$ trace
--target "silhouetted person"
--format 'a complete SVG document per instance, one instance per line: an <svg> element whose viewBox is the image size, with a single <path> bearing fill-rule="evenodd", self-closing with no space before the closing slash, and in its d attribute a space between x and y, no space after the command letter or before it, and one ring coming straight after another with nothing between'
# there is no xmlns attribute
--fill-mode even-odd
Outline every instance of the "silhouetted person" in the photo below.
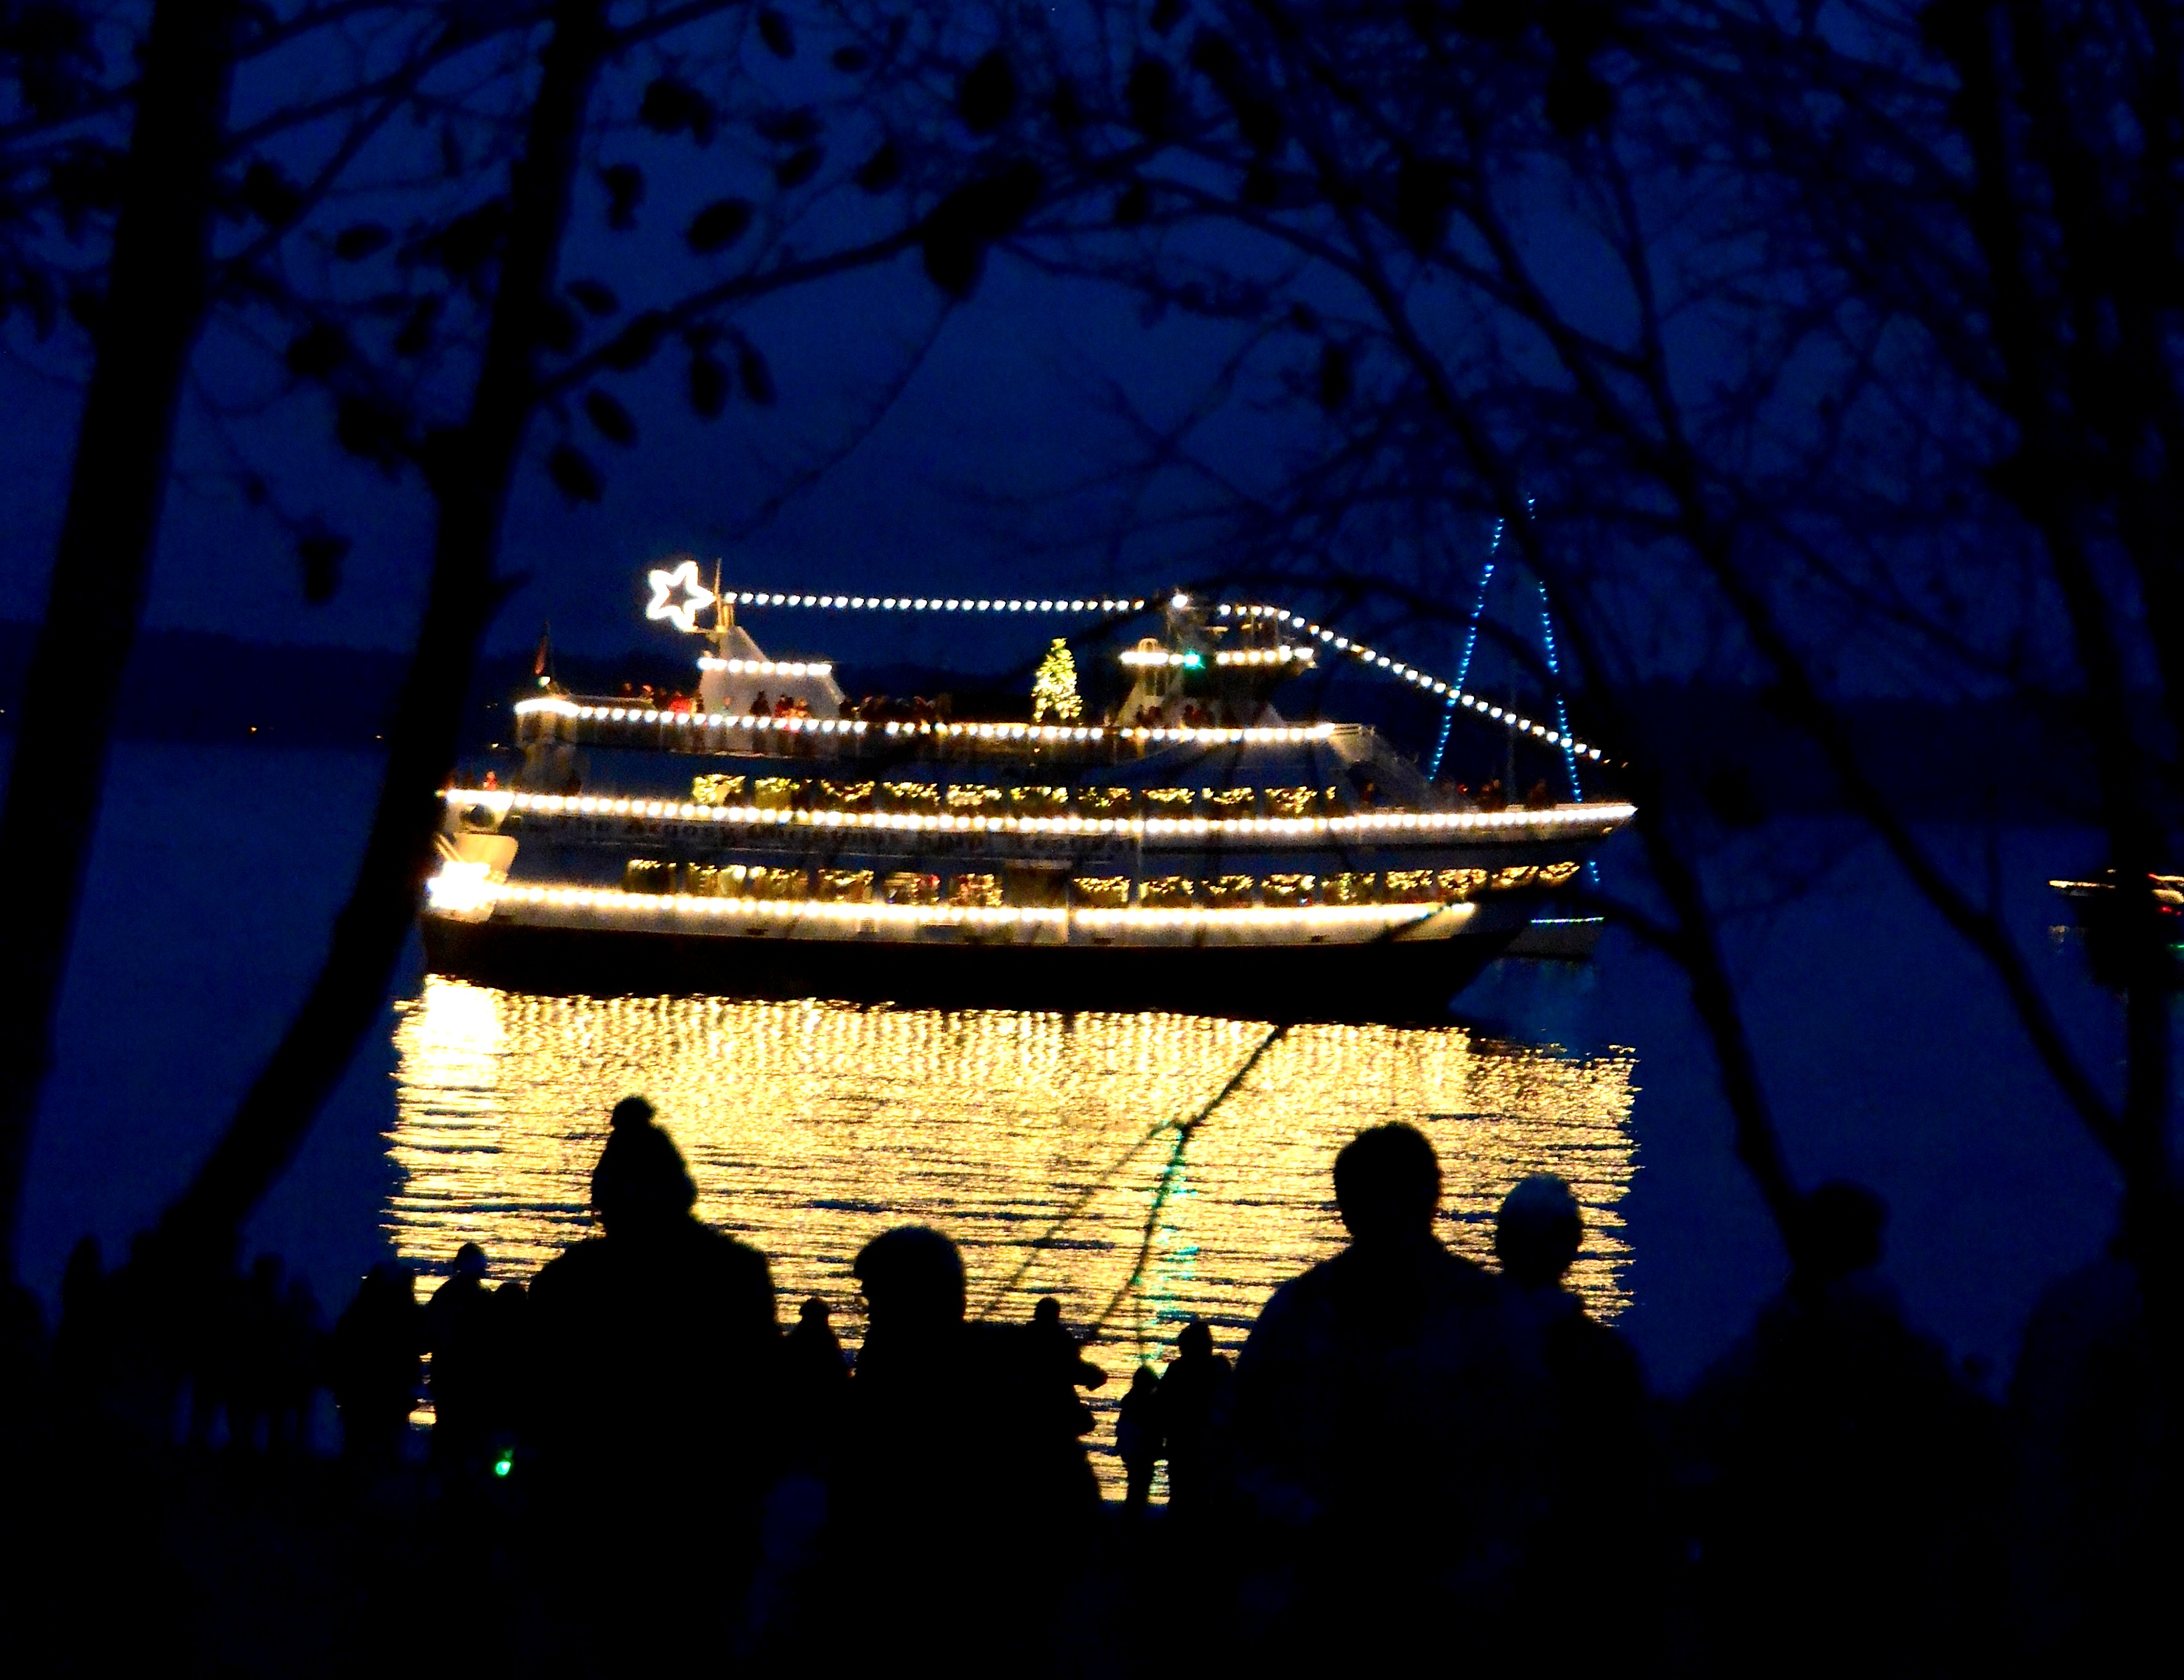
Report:
<svg viewBox="0 0 2184 1680"><path fill-rule="evenodd" d="M60 1288L60 1316L52 1353L55 1393L68 1417L86 1426L107 1406L116 1379L114 1317L100 1243L96 1235L86 1234L73 1246L64 1270Z"/></svg>
<svg viewBox="0 0 2184 1680"><path fill-rule="evenodd" d="M425 1341L431 1357L429 1380L436 1418L431 1442L433 1461L447 1472L481 1470L492 1427L492 1293L486 1282L487 1261L483 1250L476 1243L465 1243L457 1252L448 1277L435 1290L425 1310Z"/></svg>
<svg viewBox="0 0 2184 1680"><path fill-rule="evenodd" d="M800 1305L798 1321L783 1340L784 1409L791 1455L805 1468L824 1472L840 1427L850 1372L849 1362L831 1326L829 1308L824 1299L814 1295Z"/></svg>
<svg viewBox="0 0 2184 1680"><path fill-rule="evenodd" d="M1164 1449L1168 1465L1168 1504L1172 1516L1195 1516L1217 1501L1223 1472L1219 1432L1225 1423L1233 1377L1231 1360L1215 1352L1210 1327L1195 1318L1184 1325L1178 1337L1176 1355L1161 1377L1160 1413Z"/></svg>
<svg viewBox="0 0 2184 1680"><path fill-rule="evenodd" d="M641 1097L620 1103L591 1184L592 1204L605 1235L577 1243L538 1272L526 1302L536 1379L531 1421L542 1490L563 1522L592 1525L622 1536L592 1604L606 1619L593 1633L609 1643L602 1659L665 1661L675 1657L677 1624L655 1618L656 1605L701 1593L730 1615L755 1551L758 1502L776 1472L780 1344L772 1282L765 1256L694 1219L695 1188L678 1150Z"/></svg>
<svg viewBox="0 0 2184 1680"><path fill-rule="evenodd" d="M1792 1271L1789 1288L1762 1309L1752 1331L1703 1381L1686 1410L1699 1460L1701 1586L1719 1666L1748 1669L1752 1652L1785 1647L1785 1629L1800 1629L1789 1658L1804 1671L1938 1673L1989 1666L1999 1461L1992 1410L1964 1385L1942 1348L1907 1327L1894 1294L1877 1274L1886 1209L1870 1190L1831 1182L1807 1195L1791 1225Z"/></svg>
<svg viewBox="0 0 2184 1680"><path fill-rule="evenodd" d="M1388 1125L1362 1132L1339 1154L1334 1171L1337 1204L1352 1241L1343 1252L1280 1287L1262 1312L1238 1361L1233 1410L1237 1494L1245 1536L1260 1549L1257 1577L1245 1594L1256 1619L1256 1661L1275 1667L1381 1667L1407 1659L1456 1617L1468 1652L1491 1652L1521 1515L1518 1506L1539 1398L1490 1277L1435 1239L1441 1178L1431 1144L1411 1126Z"/></svg>
<svg viewBox="0 0 2184 1680"><path fill-rule="evenodd" d="M927 1227L905 1227L886 1232L863 1248L853 1265L868 1306L868 1328L850 1383L849 1425L835 1487L838 1515L829 1547L840 1567L859 1569L855 1635L896 1661L1043 1662L1056 1597L1099 1501L1074 1419L1057 1408L1051 1352L1031 1326L966 1323L962 1261L949 1238ZM964 1594L975 1594L977 1616L963 1614Z"/></svg>
<svg viewBox="0 0 2184 1680"><path fill-rule="evenodd" d="M307 1280L298 1277L289 1280L274 1327L274 1343L270 1352L272 1403L268 1422L269 1449L283 1452L307 1446L315 1398L326 1385L326 1332L316 1298Z"/></svg>
<svg viewBox="0 0 2184 1680"><path fill-rule="evenodd" d="M383 1261L367 1272L354 1299L341 1316L333 1332L332 1385L343 1425L344 1455L360 1466L382 1470L398 1463L409 1416L418 1398L424 1341L422 1312L415 1299L413 1277L404 1266Z"/></svg>
<svg viewBox="0 0 2184 1680"><path fill-rule="evenodd" d="M1505 1198L1497 1213L1494 1244L1518 1343L1545 1380L1543 1430L1536 1438L1527 1501L1535 1511L1518 1568L1520 1619L1553 1619L1565 1657L1574 1668L1646 1661L1657 1649L1667 1556L1664 1543L1665 1469L1637 1357L1624 1338L1592 1318L1563 1281L1580 1251L1582 1211L1565 1182L1552 1174L1523 1179ZM1586 1582L1585 1594L1573 1597L1570 1583Z"/></svg>
<svg viewBox="0 0 2184 1680"><path fill-rule="evenodd" d="M1161 1409L1162 1379L1150 1366L1140 1365L1133 1374L1131 1383L1119 1405L1116 1428L1116 1448L1126 1470L1126 1509L1135 1512L1146 1507L1162 1446Z"/></svg>
<svg viewBox="0 0 2184 1680"><path fill-rule="evenodd" d="M284 1305L282 1266L277 1255L259 1254L234 1293L231 1348L228 1355L225 1397L231 1449L248 1453L277 1445L277 1432L272 1418L278 1407Z"/></svg>
<svg viewBox="0 0 2184 1680"><path fill-rule="evenodd" d="M1057 1424L1081 1435L1092 1428L1093 1413L1076 1395L1077 1388L1097 1388L1106 1381L1104 1370L1083 1357L1079 1341L1063 1322L1059 1300L1048 1295L1036 1302L1031 1324L1034 1355L1044 1374L1045 1391L1055 1409Z"/></svg>
<svg viewBox="0 0 2184 1680"><path fill-rule="evenodd" d="M2045 1290L2028 1322L2009 1396L2018 1462L2011 1516L2011 1622L2027 1671L2060 1666L2087 1672L2136 1666L2131 1659L2170 1637L2172 1596L2184 1552L2176 1516L2184 1503L2184 1389L2176 1380L2176 1321L2158 1271L2168 1253L2168 1227L2133 1197L2104 1254Z"/></svg>
<svg viewBox="0 0 2184 1680"><path fill-rule="evenodd" d="M1582 1214L1566 1182L1552 1174L1539 1174L1523 1180L1507 1195L1497 1213L1495 1246L1513 1311L1525 1334L1535 1339L1536 1354L1568 1404L1628 1409L1641 1404L1645 1388L1635 1353L1623 1338L1591 1318L1577 1296L1564 1287L1564 1277L1578 1255L1582 1237Z"/></svg>
<svg viewBox="0 0 2184 1680"><path fill-rule="evenodd" d="M1078 1338L1063 1323L1060 1301L1052 1296L1042 1297L1035 1305L1032 1323L1039 1338L1041 1348L1073 1386L1096 1389L1106 1382L1105 1371L1083 1357Z"/></svg>
<svg viewBox="0 0 2184 1680"><path fill-rule="evenodd" d="M35 1293L14 1281L0 1281L0 1427L8 1430L4 1451L15 1449L23 1432L36 1420L42 1421L49 1354L42 1305Z"/></svg>

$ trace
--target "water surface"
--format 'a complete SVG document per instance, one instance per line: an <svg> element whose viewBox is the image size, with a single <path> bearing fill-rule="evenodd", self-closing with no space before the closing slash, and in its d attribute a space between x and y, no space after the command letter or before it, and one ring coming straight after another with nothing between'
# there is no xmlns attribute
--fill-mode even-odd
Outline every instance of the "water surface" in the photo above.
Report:
<svg viewBox="0 0 2184 1680"><path fill-rule="evenodd" d="M1597 1313L1613 1318L1628 1301L1622 1201L1637 1165L1630 1121L1635 1061L1626 1051L1580 1054L1492 1040L1461 1027L1297 1026L1165 1015L947 1012L701 998L544 999L430 976L398 1014L397 1123L388 1145L398 1177L385 1215L392 1245L426 1275L440 1273L464 1241L481 1243L497 1277L523 1277L591 1228L587 1190L614 1102L632 1091L648 1095L686 1154L700 1193L698 1215L768 1254L787 1319L805 1296L826 1298L851 1346L861 1327L850 1260L881 1229L911 1221L938 1226L963 1249L974 1310L1019 1320L1046 1293L1089 1336L1089 1355L1115 1375L1096 1399L1112 1402L1134 1361L1162 1357L1183 1321L1201 1316L1232 1349L1277 1284L1342 1243L1330 1193L1333 1155L1361 1126L1402 1120L1427 1132L1443 1160L1446 1238L1461 1251L1487 1256L1493 1208L1518 1177L1546 1170L1568 1179L1586 1211L1586 1238L1573 1279Z"/></svg>

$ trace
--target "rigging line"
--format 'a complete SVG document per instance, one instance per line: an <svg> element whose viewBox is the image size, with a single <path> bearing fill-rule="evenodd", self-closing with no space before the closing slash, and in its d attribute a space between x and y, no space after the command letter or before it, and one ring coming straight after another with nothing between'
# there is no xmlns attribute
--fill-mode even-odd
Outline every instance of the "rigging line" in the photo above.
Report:
<svg viewBox="0 0 2184 1680"><path fill-rule="evenodd" d="M1176 1137L1168 1161L1160 1178L1142 1230L1139 1249L1129 1275L1084 1332L1088 1338L1099 1335L1125 1299L1141 1282L1166 1204L1178 1177L1185 1150L1195 1131L1234 1093L1264 1056L1289 1032L1288 1023L1277 1024L1226 1082L1219 1093L1191 1119L1176 1125Z"/></svg>
<svg viewBox="0 0 2184 1680"><path fill-rule="evenodd" d="M1149 1145L1171 1128L1178 1132L1179 1143L1227 1099L1272 1045L1287 1032L1287 1023L1275 1026L1209 1102L1184 1121L1164 1120L1154 1126L1067 1205L1029 1245L1017 1268L990 1293L975 1316L983 1319L1022 1281L1056 1236Z"/></svg>
<svg viewBox="0 0 2184 1680"><path fill-rule="evenodd" d="M1453 687L1464 688L1475 647L1480 623L1486 602L1488 588L1496 567L1499 548L1503 537L1505 521L1497 519L1479 590L1469 619L1466 642Z"/></svg>
<svg viewBox="0 0 2184 1680"><path fill-rule="evenodd" d="M1538 581L1540 625L1546 664L1550 676L1557 728L1563 741L1563 754L1573 800L1582 803L1583 796L1574 750L1568 745L1569 737L1566 696L1561 681L1548 593L1543 578ZM1585 868L1589 885L1596 889L1600 882L1596 860L1588 857Z"/></svg>
<svg viewBox="0 0 2184 1680"><path fill-rule="evenodd" d="M1438 777L1451 731L1453 717L1467 680L1504 529L1504 521L1497 519L1475 600L1468 619L1466 639L1457 670L1445 709L1440 733L1428 775L1429 780Z"/></svg>
<svg viewBox="0 0 2184 1680"><path fill-rule="evenodd" d="M1552 684L1552 698L1559 733L1564 737L1563 753L1574 800L1583 800L1574 752L1568 744L1568 716L1566 698L1560 681L1559 666L1546 589L1543 579L1539 584L1540 625L1546 665Z"/></svg>

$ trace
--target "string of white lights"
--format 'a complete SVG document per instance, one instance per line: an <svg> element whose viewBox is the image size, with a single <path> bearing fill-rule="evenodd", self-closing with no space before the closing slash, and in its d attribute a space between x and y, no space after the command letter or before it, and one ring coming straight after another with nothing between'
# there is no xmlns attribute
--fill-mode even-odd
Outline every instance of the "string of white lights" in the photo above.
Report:
<svg viewBox="0 0 2184 1680"><path fill-rule="evenodd" d="M494 882L481 865L449 863L427 882L428 900L434 910L460 915L504 903L675 917L826 922L907 927L1044 926L1061 931L1079 926L1089 930L1205 928L1303 928L1371 932L1440 917L1455 923L1476 913L1473 904L1426 903L1365 905L1103 908L905 904L724 898L692 893L641 893L617 888Z"/></svg>
<svg viewBox="0 0 2184 1680"><path fill-rule="evenodd" d="M1308 637L1375 670L1385 671L1427 693L1453 702L1514 732L1596 762L1602 750L1567 733L1493 703L1292 612L1270 604L1217 604L1214 609L1217 616L1240 619L1267 618L1300 629ZM1144 611L1145 599L995 599L788 594L749 592L722 592L722 601L743 606L926 611L1117 613ZM1190 605L1190 597L1178 594L1172 602L1179 610ZM1122 656L1125 663L1137 663L1128 652Z"/></svg>
<svg viewBox="0 0 2184 1680"><path fill-rule="evenodd" d="M1143 612L1149 604L1144 598L1103 598L993 599L961 598L819 595L724 590L719 598L723 604L742 606L866 610L1005 612L1021 614L1112 614Z"/></svg>
<svg viewBox="0 0 2184 1680"><path fill-rule="evenodd" d="M699 656L698 665L702 670L722 671L734 675L756 675L796 677L830 676L834 666L829 661L783 661L717 657L710 654Z"/></svg>
<svg viewBox="0 0 2184 1680"><path fill-rule="evenodd" d="M1552 728L1469 693L1288 610L1273 605L1221 604L1214 609L1219 617L1269 618L1278 624L1295 627L1337 651L1347 653L1366 665L1385 670L1421 689L1461 705L1520 734L1529 735L1546 745L1561 748L1571 754L1598 761L1602 752L1561 729Z"/></svg>
<svg viewBox="0 0 2184 1680"><path fill-rule="evenodd" d="M1284 644L1273 648L1217 650L1213 661L1217 666L1255 666L1312 663L1317 651L1310 647ZM1195 650L1179 652L1157 648L1137 648L1123 651L1117 658L1124 666L1140 667L1200 669L1205 665L1204 655Z"/></svg>
<svg viewBox="0 0 2184 1680"><path fill-rule="evenodd" d="M1365 836L1556 835L1585 830L1611 831L1635 815L1635 807L1617 802L1529 810L1440 812L1378 811L1319 818L1096 818L1072 815L1051 817L788 809L579 794L542 794L495 788L448 788L442 793L448 804L559 817L616 817L710 826L757 826L1162 839L1196 838L1291 840Z"/></svg>
<svg viewBox="0 0 2184 1680"><path fill-rule="evenodd" d="M1124 742L1134 744L1299 744L1330 739L1338 727L1332 724L1240 727L1201 726L1142 727L892 720L878 726L863 720L674 711L601 701L581 701L563 696L543 696L519 700L511 709L517 715L547 714L577 719L708 730L745 729L811 734L866 734L877 726L890 737L1020 741L1038 743Z"/></svg>

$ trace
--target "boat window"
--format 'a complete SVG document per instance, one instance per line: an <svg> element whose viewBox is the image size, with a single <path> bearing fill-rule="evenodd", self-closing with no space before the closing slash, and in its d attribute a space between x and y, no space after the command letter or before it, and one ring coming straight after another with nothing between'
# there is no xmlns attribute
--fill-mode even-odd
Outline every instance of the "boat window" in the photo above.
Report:
<svg viewBox="0 0 2184 1680"><path fill-rule="evenodd" d="M950 812L979 811L999 804L1003 798L1003 789L983 784L950 784L947 789L946 802Z"/></svg>
<svg viewBox="0 0 2184 1680"><path fill-rule="evenodd" d="M938 808L939 790L932 784L916 782L890 781L883 783L881 790L889 805L894 809L915 812L929 812Z"/></svg>
<svg viewBox="0 0 2184 1680"><path fill-rule="evenodd" d="M1317 886L1316 876L1308 873L1284 873L1267 876L1263 882L1264 902L1269 905L1304 905L1312 903Z"/></svg>
<svg viewBox="0 0 2184 1680"><path fill-rule="evenodd" d="M1141 892L1141 902L1147 906L1156 908L1178 908L1189 906L1194 902L1195 884L1190 877L1177 875L1149 878L1144 882Z"/></svg>
<svg viewBox="0 0 2184 1680"><path fill-rule="evenodd" d="M929 904L938 902L941 881L938 875L900 871L888 876L883 885L883 895L887 903L896 904Z"/></svg>
<svg viewBox="0 0 2184 1680"><path fill-rule="evenodd" d="M745 791L746 779L744 776L714 773L698 776L693 780L691 798L694 804L710 806L724 806L738 803Z"/></svg>
<svg viewBox="0 0 2184 1680"><path fill-rule="evenodd" d="M1540 867L1538 878L1540 884L1551 887L1560 887L1574 878L1580 866L1576 861L1563 861Z"/></svg>
<svg viewBox="0 0 2184 1680"><path fill-rule="evenodd" d="M1340 905L1373 904L1379 901L1379 881L1376 874L1345 871L1327 876L1325 885L1325 903Z"/></svg>
<svg viewBox="0 0 2184 1680"><path fill-rule="evenodd" d="M663 860L639 859L626 862L621 884L623 891L650 894L670 894L677 890L677 865Z"/></svg>
<svg viewBox="0 0 2184 1680"><path fill-rule="evenodd" d="M1493 891L1504 891L1529 887L1534 883L1540 873L1536 865L1514 865L1494 871L1490 882Z"/></svg>
<svg viewBox="0 0 2184 1680"><path fill-rule="evenodd" d="M1318 811L1320 800L1318 791L1309 787L1286 787L1265 789L1267 815L1272 817L1295 819L1308 817Z"/></svg>
<svg viewBox="0 0 2184 1680"><path fill-rule="evenodd" d="M853 782L822 781L819 785L822 809L846 811L864 811L872 809L876 785L872 781Z"/></svg>
<svg viewBox="0 0 2184 1680"><path fill-rule="evenodd" d="M819 871L816 897L822 902L849 903L867 903L872 901L874 874L871 870L830 870Z"/></svg>
<svg viewBox="0 0 2184 1680"><path fill-rule="evenodd" d="M1132 805L1132 790L1126 787L1093 787L1080 789L1077 795L1078 809L1083 814L1091 815L1120 815L1129 811Z"/></svg>
<svg viewBox="0 0 2184 1680"><path fill-rule="evenodd" d="M1009 790L1008 800L1011 813L1018 816L1039 817L1058 815L1066 812L1069 791L1066 787L1047 786L1025 786Z"/></svg>
<svg viewBox="0 0 2184 1680"><path fill-rule="evenodd" d="M1242 874L1232 874L1208 879L1202 884L1206 902L1217 907L1229 908L1249 906L1253 901L1256 882L1252 876Z"/></svg>
<svg viewBox="0 0 2184 1680"><path fill-rule="evenodd" d="M772 867L753 867L747 871L744 884L745 895L752 898L782 901L803 899L808 896L808 881L802 869Z"/></svg>
<svg viewBox="0 0 2184 1680"><path fill-rule="evenodd" d="M1247 787L1227 787L1217 789L1209 788L1202 790L1210 815L1230 819L1251 815L1256 809L1256 790Z"/></svg>
<svg viewBox="0 0 2184 1680"><path fill-rule="evenodd" d="M692 863L683 865L683 887L685 892L699 896L728 898L740 895L744 871L741 865L712 865Z"/></svg>
<svg viewBox="0 0 2184 1680"><path fill-rule="evenodd" d="M1155 787L1145 789L1145 796L1149 806L1166 815L1186 815L1195 799L1195 791L1190 788Z"/></svg>
<svg viewBox="0 0 2184 1680"><path fill-rule="evenodd" d="M1384 876L1385 896L1390 903L1430 902L1437 897L1435 871L1429 870L1389 871Z"/></svg>
<svg viewBox="0 0 2184 1680"><path fill-rule="evenodd" d="M799 783L795 779L783 777L761 777L755 781L753 802L760 809L784 810L791 808Z"/></svg>
<svg viewBox="0 0 2184 1680"><path fill-rule="evenodd" d="M1119 909L1128 906L1130 883L1128 876L1075 877L1070 883L1075 903L1089 908Z"/></svg>
<svg viewBox="0 0 2184 1680"><path fill-rule="evenodd" d="M1005 898L1009 904L1022 907L1059 907L1066 902L1067 878L1056 870L1036 865L1011 864L1004 868Z"/></svg>
<svg viewBox="0 0 2184 1680"><path fill-rule="evenodd" d="M1440 894L1444 898L1458 901L1468 899L1484 888L1487 880L1487 871L1475 868L1446 869L1438 872L1437 882Z"/></svg>
<svg viewBox="0 0 2184 1680"><path fill-rule="evenodd" d="M950 883L949 901L951 904L966 907L997 908L1002 904L1003 898L1000 882L997 876L989 873L967 873L954 876Z"/></svg>

